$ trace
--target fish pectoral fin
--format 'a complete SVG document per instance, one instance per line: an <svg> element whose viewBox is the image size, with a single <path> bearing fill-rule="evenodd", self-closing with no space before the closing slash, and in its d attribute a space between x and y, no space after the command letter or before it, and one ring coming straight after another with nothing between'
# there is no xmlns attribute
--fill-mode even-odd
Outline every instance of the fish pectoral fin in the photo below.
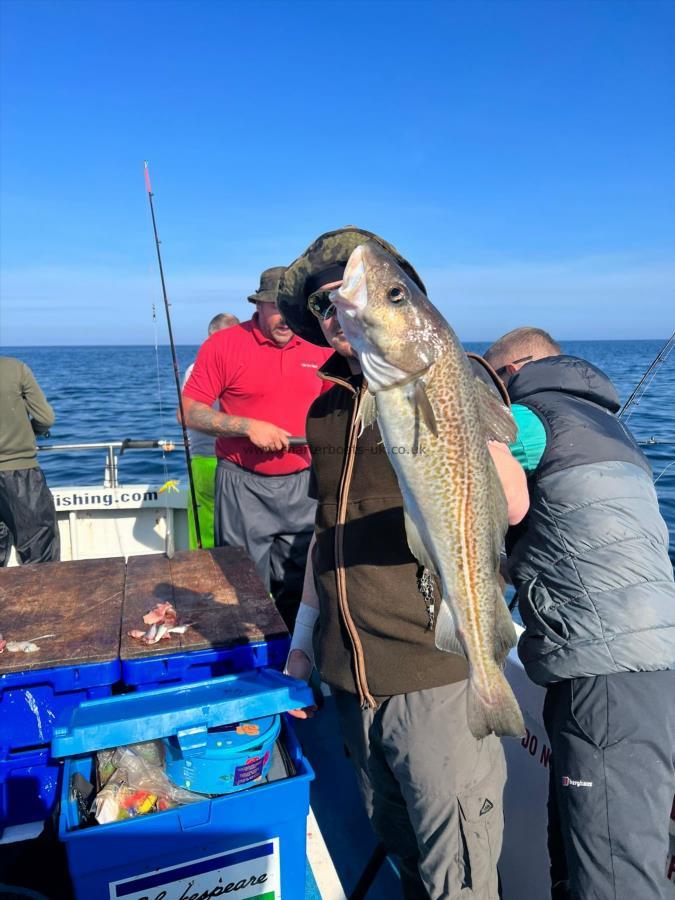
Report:
<svg viewBox="0 0 675 900"><path fill-rule="evenodd" d="M517 642L517 638L513 621L509 610L499 586L496 587L495 610L494 653L496 662L502 667L505 662L506 658L511 650Z"/></svg>
<svg viewBox="0 0 675 900"><path fill-rule="evenodd" d="M425 568L438 577L438 573L429 553L420 535L416 524L404 508L404 521L407 540L408 545L411 552L421 566Z"/></svg>
<svg viewBox="0 0 675 900"><path fill-rule="evenodd" d="M517 427L510 411L497 394L480 378L476 378L475 382L481 418L486 431L486 439L511 444L516 440Z"/></svg>
<svg viewBox="0 0 675 900"><path fill-rule="evenodd" d="M466 653L458 638L453 617L447 600L443 599L435 603L435 642L437 647L444 651L454 653L465 657ZM440 575L435 564L422 539L415 523L404 508L404 520L408 545L413 555L421 566L425 568L440 580Z"/></svg>
<svg viewBox="0 0 675 900"><path fill-rule="evenodd" d="M430 432L436 437L438 437L438 427L435 414L431 403L427 394L424 382L419 378L415 383L414 391L413 395L415 404L422 420Z"/></svg>
<svg viewBox="0 0 675 900"><path fill-rule="evenodd" d="M466 653L458 638L453 617L447 600L443 599L438 606L435 627L435 641L437 648L446 652L454 653L466 658Z"/></svg>
<svg viewBox="0 0 675 900"><path fill-rule="evenodd" d="M366 391L362 399L360 407L359 416L361 423L360 436L366 428L370 426L376 421L377 415L377 408L375 395L369 391Z"/></svg>

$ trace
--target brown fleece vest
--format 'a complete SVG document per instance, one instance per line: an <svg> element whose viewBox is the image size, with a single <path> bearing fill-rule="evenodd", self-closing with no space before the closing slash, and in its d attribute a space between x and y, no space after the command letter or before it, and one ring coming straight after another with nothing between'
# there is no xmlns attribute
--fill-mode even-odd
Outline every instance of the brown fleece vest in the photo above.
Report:
<svg viewBox="0 0 675 900"><path fill-rule="evenodd" d="M418 587L419 566L407 546L401 493L375 423L358 437L353 419L362 389L362 376L350 376L345 360L334 355L323 368L322 376L336 384L314 402L309 411L306 432L312 455L313 492L318 502L314 562L321 614L314 640L317 668L326 683L358 695L371 706L377 698L425 689L463 680L469 675L465 658L436 649L427 604ZM436 604L441 602L437 584L434 593Z"/></svg>

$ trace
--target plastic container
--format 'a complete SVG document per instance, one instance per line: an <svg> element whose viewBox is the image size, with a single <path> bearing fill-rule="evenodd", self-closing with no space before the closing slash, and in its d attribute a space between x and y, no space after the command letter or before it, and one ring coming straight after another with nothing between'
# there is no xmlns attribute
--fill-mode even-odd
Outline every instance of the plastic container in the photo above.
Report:
<svg viewBox="0 0 675 900"><path fill-rule="evenodd" d="M311 691L304 683L270 670L260 670L184 686L134 693L83 704L55 729L53 754L65 758L58 833L66 848L76 900L99 898L133 900L162 897L233 896L293 900L303 896L306 864L306 818L309 807L309 784L314 775L285 716L278 741L296 774L163 812L87 828L80 827L76 802L70 796L69 783L76 772L92 780L96 750L151 739L195 735L206 747L208 730L227 724L280 716L285 711L312 703Z"/></svg>
<svg viewBox="0 0 675 900"><path fill-rule="evenodd" d="M182 787L199 793L216 794L241 790L261 781L266 777L270 768L273 749L280 732L280 716L271 716L209 730L203 739L190 733L189 738L174 737L165 740L167 754L166 771L172 781Z"/></svg>
<svg viewBox="0 0 675 900"><path fill-rule="evenodd" d="M220 648L214 648L167 654L163 656L155 655L144 658L123 660L121 664L122 680L126 687L133 690L150 690L164 685L195 682L260 668L283 669L290 646L290 635L269 640Z"/></svg>

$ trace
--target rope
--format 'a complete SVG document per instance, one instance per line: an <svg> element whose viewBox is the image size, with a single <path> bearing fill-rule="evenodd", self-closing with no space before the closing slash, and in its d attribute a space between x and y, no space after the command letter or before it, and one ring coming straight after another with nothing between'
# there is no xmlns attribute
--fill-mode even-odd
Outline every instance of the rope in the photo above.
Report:
<svg viewBox="0 0 675 900"><path fill-rule="evenodd" d="M670 468L674 465L675 465L675 460L674 460L669 463L664 468L661 472L655 480L654 478L654 484L656 484L665 473Z"/></svg>

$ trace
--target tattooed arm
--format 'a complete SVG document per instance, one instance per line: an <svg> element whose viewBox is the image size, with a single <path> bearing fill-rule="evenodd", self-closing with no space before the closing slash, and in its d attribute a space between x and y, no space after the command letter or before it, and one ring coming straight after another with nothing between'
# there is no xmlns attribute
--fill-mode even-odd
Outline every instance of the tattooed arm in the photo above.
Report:
<svg viewBox="0 0 675 900"><path fill-rule="evenodd" d="M183 395L183 406L187 427L215 436L222 436L226 437L243 436L247 435L247 427L250 420L246 418L231 416L222 413L205 404ZM181 415L178 410L177 415Z"/></svg>
<svg viewBox="0 0 675 900"><path fill-rule="evenodd" d="M183 395L183 406L187 427L218 437L235 437L246 436L255 446L267 451L287 450L290 433L271 423L255 419L228 415L217 411L207 405Z"/></svg>

